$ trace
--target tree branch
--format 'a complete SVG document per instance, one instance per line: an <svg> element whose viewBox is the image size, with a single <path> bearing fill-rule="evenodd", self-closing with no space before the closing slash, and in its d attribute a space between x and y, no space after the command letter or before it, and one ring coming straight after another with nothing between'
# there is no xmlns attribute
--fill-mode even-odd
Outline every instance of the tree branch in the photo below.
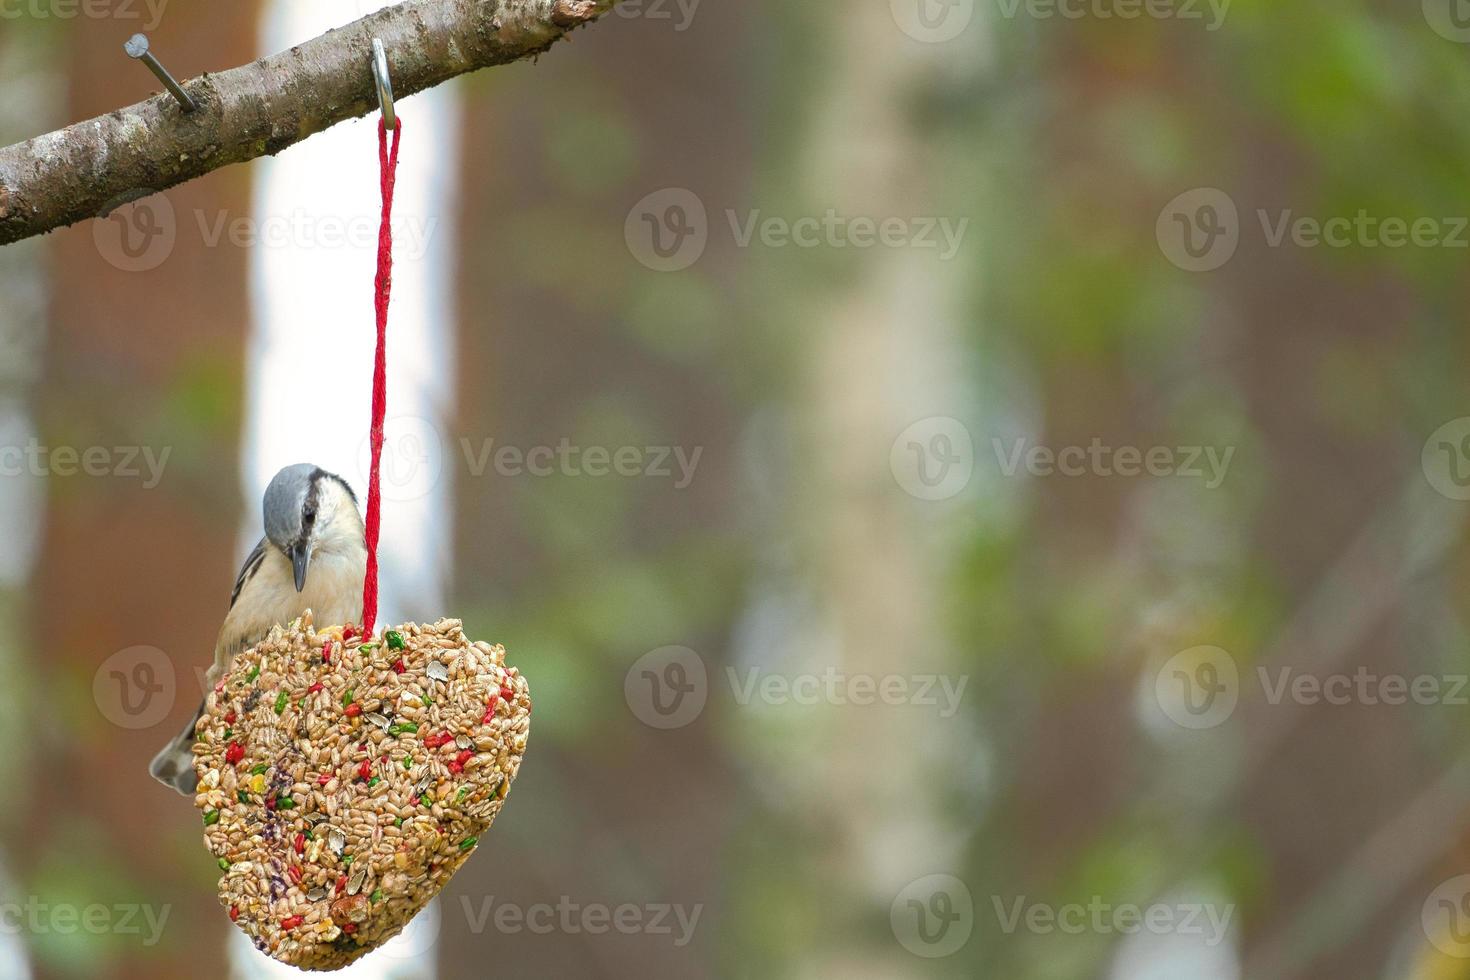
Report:
<svg viewBox="0 0 1470 980"><path fill-rule="evenodd" d="M118 206L227 166L277 152L336 124L378 110L370 62L371 38L381 37L387 47L395 96L400 99L467 72L540 54L571 30L600 16L618 0L412 0L380 11L279 54L219 73L202 75L183 84L200 108L186 115L168 93L0 150L0 246L110 212Z"/></svg>

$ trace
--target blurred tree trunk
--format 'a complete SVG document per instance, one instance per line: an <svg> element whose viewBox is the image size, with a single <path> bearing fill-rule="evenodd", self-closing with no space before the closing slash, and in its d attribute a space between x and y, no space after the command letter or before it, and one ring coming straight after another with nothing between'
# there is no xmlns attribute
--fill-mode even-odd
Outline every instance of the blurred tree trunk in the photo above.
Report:
<svg viewBox="0 0 1470 980"><path fill-rule="evenodd" d="M961 324L967 298L967 251L946 264L930 249L880 247L866 250L814 250L812 258L839 270L821 290L816 270L804 265L807 304L790 315L810 328L795 417L809 473L801 488L810 582L816 583L815 618L829 634L820 647L796 654L850 677L959 675L944 633L945 584L956 537L933 534L966 499L924 502L904 493L890 469L890 447L907 427L933 415L959 418L973 430ZM889 906L908 883L938 871L964 878L960 829L944 817L942 787L963 764L966 714L940 719L932 707L877 704L824 706L811 727L817 750L807 762L806 805L821 836L815 871L832 895L853 896L859 905L828 904L794 975L880 980L923 975L926 962L899 948L887 927ZM938 130L941 118L918 113L945 65L972 58L981 46L972 39L936 45L917 44L899 30L887 3L855 5L821 29L825 68L807 91L806 142L796 148L796 184L805 193L796 213L907 219L920 215L958 216Z"/></svg>
<svg viewBox="0 0 1470 980"><path fill-rule="evenodd" d="M716 695L700 720L675 732L647 729L622 704L623 673L642 653L671 643L696 648L716 677L741 600L739 550L728 541L736 513L731 477L739 421L729 393L748 387L740 364L719 355L740 345L739 297L725 295L734 254L715 242L693 268L667 275L641 267L622 242L628 210L647 193L669 186L693 188L714 209L738 195L750 157L744 87L750 74L736 59L748 14L739 6L707 4L683 32L668 20L613 12L595 31L576 34L574 57L545 58L534 70L513 66L470 84L466 104L458 412L446 449L457 466L456 611L478 635L504 643L531 683L539 719L512 804L493 830L486 860L469 862L446 893L441 961L444 976L464 976L490 962L507 976L710 976L717 932L721 849L729 831L732 788L715 743ZM661 934L470 932L462 902L552 903L564 895L578 904L669 903L704 906L691 945L678 948ZM684 490L652 477L533 476L466 472L460 438L497 447L675 446L702 450L694 481ZM652 624L640 598L671 607Z"/></svg>
<svg viewBox="0 0 1470 980"><path fill-rule="evenodd" d="M20 859L33 893L52 901L142 903L167 916L161 942L149 948L138 934L68 935L63 956L54 937L35 936L40 977L87 976L187 980L223 974L223 935L230 926L214 899L215 868L200 840L199 816L191 804L150 780L147 761L194 713L202 689L195 670L208 663L238 562L238 441L243 344L249 317L245 252L224 238L209 248L199 224L250 215L249 169L235 167L167 193L168 208L155 200L130 229L90 222L54 234L50 241L53 288L40 410L41 442L52 446L145 447L167 462L156 488L125 475L48 477L44 548L35 579L34 622L42 696L34 702L39 768L28 805L32 846ZM251 60L255 53L257 3L219 5L177 0L152 36L176 72L186 73ZM128 23L77 19L69 29L69 118L87 118L158 87L149 74L119 50ZM105 698L93 699L92 678L109 655L137 644L160 648L173 666L177 695L164 722L134 731L110 722ZM172 250L145 252L149 228L174 229ZM121 235L132 232L137 255L124 250ZM135 258L153 268L124 271Z"/></svg>

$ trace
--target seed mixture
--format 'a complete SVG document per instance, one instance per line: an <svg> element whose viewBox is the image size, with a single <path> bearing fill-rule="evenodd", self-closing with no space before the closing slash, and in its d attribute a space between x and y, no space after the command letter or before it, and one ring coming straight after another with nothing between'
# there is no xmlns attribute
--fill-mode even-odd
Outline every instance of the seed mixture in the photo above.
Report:
<svg viewBox="0 0 1470 980"><path fill-rule="evenodd" d="M219 900L260 951L302 969L337 970L390 939L443 887L474 850L502 806L520 763L528 737L530 705L527 681L505 663L504 647L466 639L458 619L400 626L373 640L355 636L350 626L314 630L310 612L235 659L230 671L209 696L193 747L206 845L219 862Z"/></svg>

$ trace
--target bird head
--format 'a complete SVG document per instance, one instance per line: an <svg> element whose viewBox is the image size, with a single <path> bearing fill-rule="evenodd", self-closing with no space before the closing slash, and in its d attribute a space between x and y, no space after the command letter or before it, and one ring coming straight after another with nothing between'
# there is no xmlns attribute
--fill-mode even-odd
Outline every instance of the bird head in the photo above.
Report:
<svg viewBox="0 0 1470 980"><path fill-rule="evenodd" d="M297 592L304 590L310 563L317 553L350 546L362 547L363 526L355 496L349 486L339 477L311 464L295 464L284 468L270 481L263 499L264 528L268 542L282 552L292 564Z"/></svg>

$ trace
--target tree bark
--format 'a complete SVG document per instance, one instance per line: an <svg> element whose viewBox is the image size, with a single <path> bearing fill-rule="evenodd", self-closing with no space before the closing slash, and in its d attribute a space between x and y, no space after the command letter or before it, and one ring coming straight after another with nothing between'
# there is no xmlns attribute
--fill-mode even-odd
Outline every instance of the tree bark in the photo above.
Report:
<svg viewBox="0 0 1470 980"><path fill-rule="evenodd" d="M207 74L183 84L200 108L188 115L167 92L123 109L0 150L0 246L107 213L119 206L226 166L277 152L335 124L379 108L370 64L371 38L381 37L387 49L395 97L404 97L473 70L540 54L570 31L608 11L617 0L413 0L380 11L279 54L217 74Z"/></svg>

